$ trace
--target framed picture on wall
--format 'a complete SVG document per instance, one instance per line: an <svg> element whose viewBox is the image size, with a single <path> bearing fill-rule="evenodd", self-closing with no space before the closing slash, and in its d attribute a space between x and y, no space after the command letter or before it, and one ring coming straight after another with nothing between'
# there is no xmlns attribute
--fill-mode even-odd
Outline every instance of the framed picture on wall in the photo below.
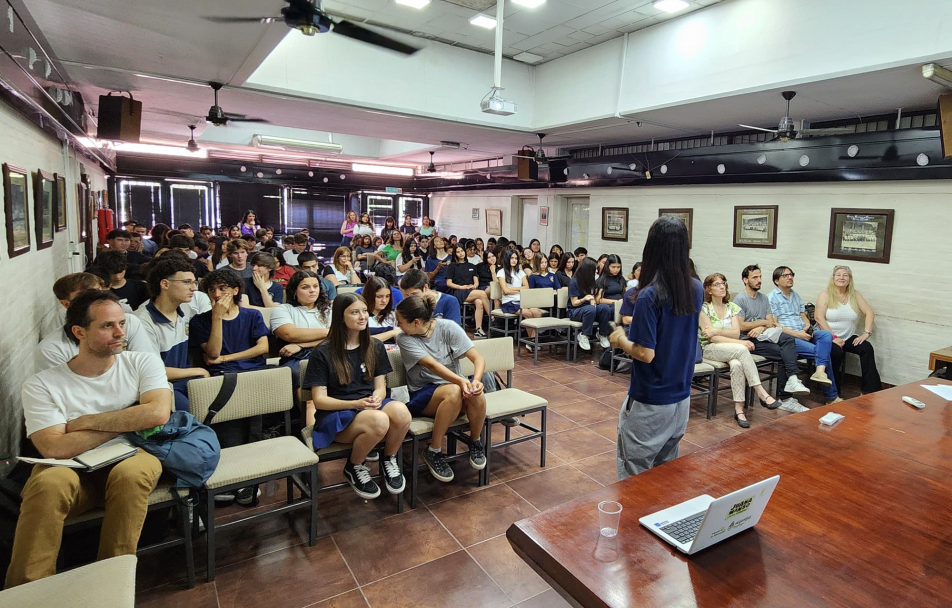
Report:
<svg viewBox="0 0 952 608"><path fill-rule="evenodd" d="M39 168L34 175L34 219L38 250L50 247L53 243L55 215L55 177Z"/></svg>
<svg viewBox="0 0 952 608"><path fill-rule="evenodd" d="M493 236L502 236L502 231L501 227L502 223L502 209L487 209L485 214L486 222L486 234Z"/></svg>
<svg viewBox="0 0 952 608"><path fill-rule="evenodd" d="M549 206L540 206L540 225L544 226L548 226L548 222Z"/></svg>
<svg viewBox="0 0 952 608"><path fill-rule="evenodd" d="M601 239L607 240L628 242L628 229L629 209L626 207L604 207L602 210L602 230Z"/></svg>
<svg viewBox="0 0 952 608"><path fill-rule="evenodd" d="M693 208L684 208L682 209L659 209L659 217L669 216L672 217L676 217L684 222L688 232L689 238L689 249L692 245L693 241Z"/></svg>
<svg viewBox="0 0 952 608"><path fill-rule="evenodd" d="M777 243L777 228L778 206L734 206L734 226L733 247L761 248L776 249Z"/></svg>
<svg viewBox="0 0 952 608"><path fill-rule="evenodd" d="M894 216L894 209L832 209L828 250L829 258L889 264L890 255Z"/></svg>
<svg viewBox="0 0 952 608"><path fill-rule="evenodd" d="M31 243L29 220L28 199L28 173L24 170L4 162L2 166L3 177L4 207L8 253L11 258L20 255L29 251Z"/></svg>
<svg viewBox="0 0 952 608"><path fill-rule="evenodd" d="M474 220L479 220L480 216L480 208L476 207L478 208L472 208L471 213L471 219Z"/></svg>
<svg viewBox="0 0 952 608"><path fill-rule="evenodd" d="M67 201L66 180L64 176L54 174L55 191L55 228L56 232L60 232L66 230L67 226Z"/></svg>

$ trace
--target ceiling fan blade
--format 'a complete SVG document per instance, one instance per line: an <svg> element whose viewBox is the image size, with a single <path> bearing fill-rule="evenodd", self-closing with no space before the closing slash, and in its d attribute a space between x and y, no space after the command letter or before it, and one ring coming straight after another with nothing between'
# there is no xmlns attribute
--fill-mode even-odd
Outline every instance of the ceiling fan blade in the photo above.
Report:
<svg viewBox="0 0 952 608"><path fill-rule="evenodd" d="M408 55L412 55L421 49L403 43L360 26L346 20L342 20L334 23L332 31L355 40L396 51Z"/></svg>
<svg viewBox="0 0 952 608"><path fill-rule="evenodd" d="M202 19L208 21L216 23L271 23L282 19L282 17L246 17L224 16L203 16Z"/></svg>
<svg viewBox="0 0 952 608"><path fill-rule="evenodd" d="M768 129L749 125L739 124L738 126L748 129L756 130L766 132L777 134L779 130L773 129Z"/></svg>
<svg viewBox="0 0 952 608"><path fill-rule="evenodd" d="M823 136L849 134L855 133L855 127L837 127L835 128L813 129L803 129L799 132L804 135Z"/></svg>
<svg viewBox="0 0 952 608"><path fill-rule="evenodd" d="M258 118L238 117L226 116L226 119L230 122L238 122L261 123L270 123L270 121L266 119Z"/></svg>

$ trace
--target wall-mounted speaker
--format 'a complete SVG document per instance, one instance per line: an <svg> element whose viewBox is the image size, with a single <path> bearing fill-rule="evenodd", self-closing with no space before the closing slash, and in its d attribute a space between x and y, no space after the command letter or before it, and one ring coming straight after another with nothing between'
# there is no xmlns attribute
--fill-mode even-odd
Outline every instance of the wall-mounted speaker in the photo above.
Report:
<svg viewBox="0 0 952 608"><path fill-rule="evenodd" d="M557 160L548 160L549 182L552 183L564 183L568 181L567 168L568 163L566 159L561 159Z"/></svg>
<svg viewBox="0 0 952 608"><path fill-rule="evenodd" d="M946 158L952 157L952 93L939 96L938 105L938 114L940 130L940 136L943 156Z"/></svg>
<svg viewBox="0 0 952 608"><path fill-rule="evenodd" d="M127 97L120 95L114 96L110 92L107 96L99 96L99 110L97 139L118 140L135 143L139 143L142 113L142 103L134 100L131 95Z"/></svg>

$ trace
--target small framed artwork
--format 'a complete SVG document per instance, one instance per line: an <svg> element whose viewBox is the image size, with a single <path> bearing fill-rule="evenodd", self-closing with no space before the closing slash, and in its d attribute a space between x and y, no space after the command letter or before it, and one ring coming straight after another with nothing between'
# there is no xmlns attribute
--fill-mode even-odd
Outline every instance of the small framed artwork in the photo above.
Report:
<svg viewBox="0 0 952 608"><path fill-rule="evenodd" d="M471 213L471 219L474 220L479 220L480 216L480 208L472 208Z"/></svg>
<svg viewBox="0 0 952 608"><path fill-rule="evenodd" d="M544 226L548 226L548 220L549 208L546 206L540 206L540 225Z"/></svg>
<svg viewBox="0 0 952 608"><path fill-rule="evenodd" d="M629 209L626 207L604 207L602 210L602 239L607 240L628 242L628 229Z"/></svg>
<svg viewBox="0 0 952 608"><path fill-rule="evenodd" d="M776 249L777 243L777 228L778 206L734 206L734 226L733 247L741 247Z"/></svg>
<svg viewBox="0 0 952 608"><path fill-rule="evenodd" d="M55 228L56 232L60 232L66 230L67 226L67 201L66 180L64 176L54 174L55 192Z"/></svg>
<svg viewBox="0 0 952 608"><path fill-rule="evenodd" d="M485 214L486 222L486 234L493 236L502 236L502 231L501 227L502 221L502 209L487 209Z"/></svg>
<svg viewBox="0 0 952 608"><path fill-rule="evenodd" d="M894 209L840 209L831 209L831 219L828 252L829 258L889 264L890 255L894 216Z"/></svg>
<svg viewBox="0 0 952 608"><path fill-rule="evenodd" d="M52 245L54 236L55 208L55 177L39 168L34 175L34 219L38 250L47 248Z"/></svg>
<svg viewBox="0 0 952 608"><path fill-rule="evenodd" d="M666 217L664 216L676 217L684 222L688 232L689 238L689 248L691 248L693 241L693 208L684 208L682 209L659 209L659 217Z"/></svg>
<svg viewBox="0 0 952 608"><path fill-rule="evenodd" d="M30 226L28 204L28 185L29 177L26 171L5 162L2 166L3 177L4 209L8 250L8 255L12 258L29 251L31 244Z"/></svg>

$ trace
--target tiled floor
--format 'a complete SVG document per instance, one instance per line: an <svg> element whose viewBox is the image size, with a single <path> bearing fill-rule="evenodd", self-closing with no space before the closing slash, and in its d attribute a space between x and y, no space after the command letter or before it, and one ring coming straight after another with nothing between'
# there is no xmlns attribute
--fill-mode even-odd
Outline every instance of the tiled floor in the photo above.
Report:
<svg viewBox="0 0 952 608"><path fill-rule="evenodd" d="M568 605L512 551L504 534L510 523L584 495L616 480L615 433L618 410L629 381L626 374L612 376L594 366L591 354L573 364L543 356L537 368L527 358L518 359L513 384L549 399L547 468L539 468L539 445L533 440L493 452L491 484L477 489L475 473L464 460L455 463L456 481L444 485L421 471L420 505L397 516L394 501L388 494L366 503L347 488L320 495L319 541L314 548L306 546L307 518L303 513L234 526L219 535L217 578L212 584L203 582L204 537L195 546L200 571L198 587L185 590L181 549L177 548L140 557L137 582L138 606L305 608L494 607L555 607ZM733 420L729 393L721 393L718 416L707 421L704 398L696 398L681 449L682 455L707 448L744 431ZM757 405L748 415L753 430L787 414L779 410L770 411ZM322 479L339 481L340 462L321 464ZM811 407L822 403L822 396L817 392L799 401ZM242 507L226 508L221 517L241 516ZM859 394L854 386L845 387L844 399ZM285 493L280 487L272 500L279 500Z"/></svg>

